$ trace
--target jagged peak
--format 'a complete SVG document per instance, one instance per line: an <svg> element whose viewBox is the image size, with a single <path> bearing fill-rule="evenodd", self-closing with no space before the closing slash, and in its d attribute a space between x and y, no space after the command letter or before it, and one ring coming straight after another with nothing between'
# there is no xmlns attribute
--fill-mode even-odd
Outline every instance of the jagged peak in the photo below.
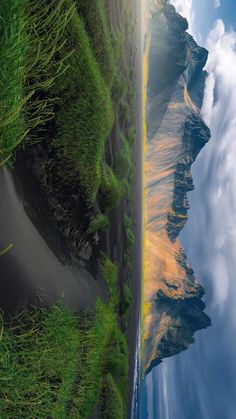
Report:
<svg viewBox="0 0 236 419"><path fill-rule="evenodd" d="M187 192L192 191L194 187L191 172L191 166L200 151L208 141L210 137L210 131L202 119L200 111L202 104L206 73L204 69L209 52L197 44L191 35L186 32L188 28L187 21L176 12L174 7L169 4L166 0L162 0L157 14L153 16L151 27L151 40L149 68L147 120L148 138L154 157L156 144L163 141L164 148L166 139L173 138L178 146L178 153L168 156L168 168L171 168L169 179L170 196L167 207L160 213L164 220L161 225L167 229L162 236L167 238L160 261L165 261L163 270L159 269L158 258L152 265L151 277L153 286L150 293L146 293L148 314L147 323L147 333L145 340L144 369L147 373L165 358L176 354L188 348L190 344L194 342L194 333L198 330L210 326L211 320L205 313L205 303L201 300L206 290L198 282L177 239L180 232L187 220L187 214L189 207ZM151 215L155 217L155 209L153 204ZM152 244L159 243L150 236ZM158 189L156 184L155 192L158 197ZM159 203L156 199L152 202Z"/></svg>

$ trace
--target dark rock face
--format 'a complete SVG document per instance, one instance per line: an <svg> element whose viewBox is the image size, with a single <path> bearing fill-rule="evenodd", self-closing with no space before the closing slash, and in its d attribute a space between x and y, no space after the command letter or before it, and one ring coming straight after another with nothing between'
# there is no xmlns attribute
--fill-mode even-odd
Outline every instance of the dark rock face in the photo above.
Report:
<svg viewBox="0 0 236 419"><path fill-rule="evenodd" d="M192 164L201 150L210 139L210 131L202 119L199 113L192 113L185 121L182 127L182 137L183 157L177 161L175 173L175 182L173 198L172 209L168 216L167 230L169 236L172 241L176 240L181 230L184 226L187 220L187 211L189 208L187 197L187 192L192 191L194 187L190 170Z"/></svg>
<svg viewBox="0 0 236 419"><path fill-rule="evenodd" d="M181 230L184 226L187 220L187 211L189 208L186 193L194 189L192 182L190 170L192 164L201 150L210 139L210 131L202 119L200 114L200 110L203 100L205 81L207 74L203 69L206 64L208 56L208 50L198 46L192 36L185 32L182 36L184 40L186 58L185 56L186 66L183 75L190 104L192 111L188 116L181 127L182 145L182 153L183 157L177 161L175 175L175 183L172 210L168 216L168 220L167 229L169 236L172 241L176 240ZM174 20L175 24L173 25L172 32L177 25L178 29L177 32L184 30L185 26L173 7L167 4L164 8L164 13L167 18L169 27ZM173 15L177 15L174 19ZM167 7L167 13L165 10Z"/></svg>
<svg viewBox="0 0 236 419"><path fill-rule="evenodd" d="M187 21L175 12L175 8L164 0L159 0L157 13L152 16L150 27L150 40L149 73L147 99L147 141L151 150L148 156L151 162L148 167L152 167L153 161L163 144L168 146L166 153L168 160L168 167L165 173L169 173L169 178L165 185L173 184L173 196L170 204L166 210L166 223L164 227L168 240L173 246L176 261L181 270L175 269L168 271L166 267L162 278L156 278L157 282L155 294L147 301L151 306L149 313L148 333L145 339L144 356L144 370L146 374L155 366L161 363L163 358L169 357L187 349L194 340L195 331L209 327L212 320L204 313L205 305L202 300L205 290L197 281L178 240L179 233L186 223L189 206L187 193L194 189L193 181L191 173L191 166L204 146L210 140L210 131L202 119L200 112L203 100L205 82L207 74L204 69L209 53L203 48L199 47L192 37L186 31L188 27ZM148 188L157 188L149 191L150 195L157 195L155 202L159 203L157 183L162 183L158 177L155 184L152 178ZM149 225L158 217L153 210ZM164 211L162 207L161 215L164 220ZM159 165L165 165L160 158ZM172 152L169 144L174 144ZM171 139L167 143L166 138Z"/></svg>
<svg viewBox="0 0 236 419"><path fill-rule="evenodd" d="M188 299L178 299L174 300L167 297L160 292L157 294L156 304L161 317L163 313L168 320L169 325L161 336L158 343L158 356L151 362L149 367L146 371L146 373L150 372L152 368L160 364L163 358L169 357L177 354L187 349L190 344L194 343L194 333L199 330L204 329L211 325L211 319L204 313L205 305L201 299L196 297Z"/></svg>
<svg viewBox="0 0 236 419"><path fill-rule="evenodd" d="M187 50L188 46L186 42L185 31L188 27L187 20L183 18L175 12L175 8L167 3L162 12L153 16L150 27L151 36L151 40L149 60L148 105L149 109L147 115L147 132L148 140L150 140L159 128L174 90L182 73L187 67Z"/></svg>

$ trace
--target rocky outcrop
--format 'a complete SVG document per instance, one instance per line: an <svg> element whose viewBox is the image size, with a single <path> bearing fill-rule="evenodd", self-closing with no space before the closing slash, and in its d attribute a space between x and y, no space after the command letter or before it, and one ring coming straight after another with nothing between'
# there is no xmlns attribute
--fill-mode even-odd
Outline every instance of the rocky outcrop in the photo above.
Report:
<svg viewBox="0 0 236 419"><path fill-rule="evenodd" d="M175 8L167 3L166 6L161 9L162 11L155 14L152 18L150 25L150 30L151 36L150 40L149 69L148 94L147 129L148 140L150 141L160 127L167 108L180 77L182 75L188 64L187 44L185 31L188 27L187 20L175 13Z"/></svg>
<svg viewBox="0 0 236 419"><path fill-rule="evenodd" d="M160 5L150 22L150 38L149 71L147 95L147 124L146 183L148 202L146 210L147 222L147 242L149 247L147 251L147 285L145 293L146 315L145 325L144 370L147 373L165 358L176 354L188 348L194 341L194 335L197 330L206 328L211 324L211 320L204 311L206 306L202 300L205 292L203 287L199 284L178 240L179 233L186 223L189 206L187 193L194 189L191 171L191 165L210 138L210 131L202 119L200 111L203 101L205 81L207 74L204 70L208 55L207 51L199 46L186 31L188 27L187 21L176 13L175 9L166 0L156 2ZM153 0L153 4L158 0Z"/></svg>
<svg viewBox="0 0 236 419"><path fill-rule="evenodd" d="M165 324L165 325L159 336L155 355L145 373L151 372L152 368L160 364L163 358L169 357L177 354L187 349L194 341L194 333L211 325L211 319L204 313L205 305L201 299L197 297L186 299L171 299L159 292L157 295L155 302L156 308L158 310L160 318L159 322Z"/></svg>
<svg viewBox="0 0 236 419"><path fill-rule="evenodd" d="M182 128L182 144L183 152L182 150L183 157L177 161L175 172L174 190L173 197L172 210L168 215L167 231L171 240L175 241L177 238L181 230L184 226L187 220L187 212L189 208L187 197L187 192L192 191L194 187L191 174L191 166L194 161L201 150L210 138L210 131L202 119L199 112L197 110L195 114L194 111L185 121Z"/></svg>
<svg viewBox="0 0 236 419"><path fill-rule="evenodd" d="M186 192L192 191L193 187L190 170L192 164L201 150L210 139L210 131L204 122L200 114L200 110L202 105L204 92L205 81L207 73L203 70L206 64L208 56L208 51L201 47L199 47L191 35L184 33L184 35L187 51L187 65L183 74L187 98L190 106L190 113L182 125L181 131L182 143L182 158L177 161L175 173L175 185L174 189L172 210L168 216L167 230L171 240L176 240L181 230L184 226L187 220L187 211L190 207L186 204L187 200ZM169 9L169 4L166 8Z"/></svg>

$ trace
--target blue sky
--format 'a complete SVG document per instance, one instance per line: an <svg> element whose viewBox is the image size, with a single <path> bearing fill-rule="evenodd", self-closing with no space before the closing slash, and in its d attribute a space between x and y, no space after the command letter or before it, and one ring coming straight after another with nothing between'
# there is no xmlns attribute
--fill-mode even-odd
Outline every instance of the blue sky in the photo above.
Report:
<svg viewBox="0 0 236 419"><path fill-rule="evenodd" d="M227 30L228 30L233 26L235 30L236 22L236 5L234 0L221 0L219 7L215 8L215 3L210 0L193 0L192 5L194 12L195 10L196 26L198 30L201 35L203 41L205 41L208 33L212 28L216 19L221 19L223 20Z"/></svg>
<svg viewBox="0 0 236 419"><path fill-rule="evenodd" d="M195 191L189 194L190 208L188 221L181 235L181 240L191 266L194 270L198 279L206 289L207 314L212 318L212 327L197 333L195 343L186 351L177 356L165 360L162 365L153 370L149 378L149 412L148 419L236 419L236 32L236 0L172 0L179 12L189 19L190 31L201 45L205 46L209 51L209 58L206 68L209 74L206 84L202 115L211 130L212 138L202 151L192 168Z"/></svg>
<svg viewBox="0 0 236 419"><path fill-rule="evenodd" d="M232 24L235 30L236 22L236 5L234 0L221 0L221 5L217 10L217 16L218 18L222 18L227 26L232 26ZM200 0L201 2L204 0Z"/></svg>

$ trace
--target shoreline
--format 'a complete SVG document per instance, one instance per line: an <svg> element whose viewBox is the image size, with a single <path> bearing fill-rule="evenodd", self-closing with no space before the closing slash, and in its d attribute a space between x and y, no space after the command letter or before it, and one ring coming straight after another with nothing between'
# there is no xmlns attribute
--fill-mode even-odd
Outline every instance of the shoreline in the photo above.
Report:
<svg viewBox="0 0 236 419"><path fill-rule="evenodd" d="M138 113L139 115L139 148L138 152L139 156L140 178L140 192L139 199L140 203L139 216L140 223L139 236L139 249L137 249L137 259L139 256L139 267L140 271L138 271L139 276L136 277L137 283L133 285L139 285L139 296L137 302L138 307L134 321L136 332L133 343L134 347L132 350L133 361L132 359L132 369L130 373L132 376L133 380L129 387L131 396L129 406L129 413L128 417L132 419L136 419L139 408L139 400L138 402L139 395L141 371L140 353L142 349L142 341L141 337L142 333L142 310L143 288L144 262L143 256L144 236L144 149L145 151L144 142L144 114L143 91L144 93L143 84L143 46L144 42L143 23L143 19L142 12L143 4L140 0L136 0L136 5L138 13L138 22L137 27L141 27L141 31L137 31L137 42L139 54L139 63L138 67L139 71L138 81L139 101ZM133 306L135 306L135 302L133 302Z"/></svg>

